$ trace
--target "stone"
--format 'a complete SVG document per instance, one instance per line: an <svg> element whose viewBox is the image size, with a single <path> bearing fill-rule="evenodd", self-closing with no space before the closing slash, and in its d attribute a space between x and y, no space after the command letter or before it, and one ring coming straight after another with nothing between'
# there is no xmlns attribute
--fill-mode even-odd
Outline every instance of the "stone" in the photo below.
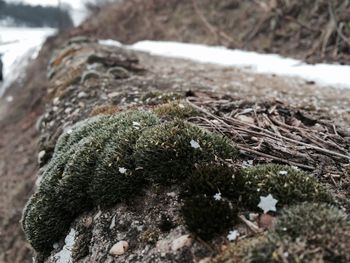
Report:
<svg viewBox="0 0 350 263"><path fill-rule="evenodd" d="M187 247L192 245L192 238L188 235L184 235L176 239L172 242L171 247L172 251L176 251L184 247Z"/></svg>
<svg viewBox="0 0 350 263"><path fill-rule="evenodd" d="M82 91L78 93L77 97L80 98L85 98L89 95L88 94Z"/></svg>
<svg viewBox="0 0 350 263"><path fill-rule="evenodd" d="M128 242L124 241L120 241L113 245L109 252L109 254L116 257L122 255L128 250L129 246Z"/></svg>

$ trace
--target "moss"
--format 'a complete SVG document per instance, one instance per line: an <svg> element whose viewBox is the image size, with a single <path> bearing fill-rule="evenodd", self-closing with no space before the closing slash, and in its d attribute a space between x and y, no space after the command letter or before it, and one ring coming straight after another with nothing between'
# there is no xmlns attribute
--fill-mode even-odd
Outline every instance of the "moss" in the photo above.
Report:
<svg viewBox="0 0 350 263"><path fill-rule="evenodd" d="M212 262L217 263L234 263L249 262L249 254L252 248L253 248L262 243L266 241L266 237L263 235L255 237L239 240L238 242L230 243L227 248L218 255L212 260Z"/></svg>
<svg viewBox="0 0 350 263"><path fill-rule="evenodd" d="M132 156L134 151L134 146L137 140L144 131L158 123L158 119L155 115L148 113L138 114L130 114L120 122L124 128L117 131L107 142L102 153L100 154L97 162L96 173L90 185L89 192L95 203L107 207L112 205L120 201L124 201L131 196L140 191L141 188L144 184L144 178L141 172L136 169L137 167ZM121 173L118 169L127 169Z"/></svg>
<svg viewBox="0 0 350 263"><path fill-rule="evenodd" d="M30 200L24 212L22 223L28 240L37 251L46 254L51 251L53 243L59 240L69 230L69 226L73 219L82 212L96 205L102 205L102 201L106 200L110 203L120 201L120 196L126 193L126 184L129 183L129 189L134 189L133 181L127 181L106 162L100 162L106 156L105 151L113 148L126 162L132 157L130 149L144 128L158 123L158 118L151 113L138 111L130 111L118 115L98 117L93 118L75 125L70 132L62 135L57 144L53 158L44 174L39 190ZM99 160L99 169L103 170L100 165L105 165L105 173L97 173L96 165ZM119 138L123 138L123 143ZM96 176L101 177L96 180Z"/></svg>
<svg viewBox="0 0 350 263"><path fill-rule="evenodd" d="M158 115L160 117L166 119L177 119L175 118L182 119L186 119L194 116L198 114L196 110L187 103L186 102L178 101L173 101L166 104L163 104L158 106L154 109L154 113Z"/></svg>
<svg viewBox="0 0 350 263"><path fill-rule="evenodd" d="M179 120L161 124L159 119L155 114L142 111L130 111L119 114L106 116L97 116L77 124L59 138L53 157L44 173L41 184L37 192L30 200L24 212L22 224L27 238L35 249L45 255L51 251L53 243L56 242L68 232L72 221L83 212L98 206L108 207L137 195L148 182L156 182L165 183L174 182L189 177L197 164L228 158L235 158L239 152L226 139L214 134L207 132L196 126ZM201 199L201 206L211 208L205 211L195 209L191 212L187 208L194 204L195 199L186 200L183 211L188 219L194 218L205 212L207 217L217 221L218 216L222 216L221 223L212 220L213 227L206 232L204 222L200 222L196 232L206 238L225 229L232 221L236 212L228 201L215 203L210 199ZM191 140L198 142L200 147L191 147ZM194 225L188 220L188 226Z"/></svg>
<svg viewBox="0 0 350 263"><path fill-rule="evenodd" d="M161 219L158 225L159 229L163 232L168 232L175 227L175 225L172 221L167 215L163 214L161 215Z"/></svg>
<svg viewBox="0 0 350 263"><path fill-rule="evenodd" d="M235 174L237 173L236 169L224 163L213 162L215 163L207 163L199 165L195 169L188 178L185 183L181 195L183 197L189 197L202 194L202 195L213 196L217 193L221 193L223 198L228 198L232 201L238 198Z"/></svg>
<svg viewBox="0 0 350 263"><path fill-rule="evenodd" d="M168 93L157 91L153 91L146 93L141 97L141 101L149 105L157 105L166 103L184 98L184 95L179 93L173 92L168 92Z"/></svg>
<svg viewBox="0 0 350 263"><path fill-rule="evenodd" d="M109 115L118 113L120 110L117 106L111 105L103 105L99 106L95 106L92 110L90 114L91 117L95 116L104 115Z"/></svg>
<svg viewBox="0 0 350 263"><path fill-rule="evenodd" d="M85 257L89 254L89 245L91 241L93 235L92 228L92 218L86 217L82 217L81 220L84 223L77 224L76 229L76 235L74 240L74 244L72 250L72 256L73 262L77 262Z"/></svg>
<svg viewBox="0 0 350 263"><path fill-rule="evenodd" d="M159 237L160 234L158 229L154 229L150 228L150 229L145 230L140 237L141 241L147 243L154 245L158 241Z"/></svg>
<svg viewBox="0 0 350 263"><path fill-rule="evenodd" d="M244 205L253 210L259 209L256 207L260 200L260 196L265 196L271 193L278 201L277 205L280 207L306 201L311 202L333 202L333 199L326 189L314 178L303 172L292 167L283 165L270 164L268 165L261 165L250 168L243 169L239 175L237 181L240 185L236 188L240 191L241 198Z"/></svg>
<svg viewBox="0 0 350 263"><path fill-rule="evenodd" d="M208 132L198 127L184 121L176 120L158 125L145 131L136 143L134 156L137 167L143 167L145 175L147 179L153 182L164 183L171 183L188 177L191 173L196 164L213 161L216 159L236 158L238 154L237 149L230 144L228 140L220 136ZM201 148L195 148L190 145L192 140L199 144Z"/></svg>
<svg viewBox="0 0 350 263"><path fill-rule="evenodd" d="M53 196L43 195L36 192L30 199L28 204L25 209L22 220L22 225L27 238L35 250L47 256L50 252L54 243L59 239L56 238L64 236L68 232L70 223L72 219L72 215L64 210L64 208L61 203L56 202Z"/></svg>
<svg viewBox="0 0 350 263"><path fill-rule="evenodd" d="M328 204L305 203L284 210L279 218L275 227L268 235L268 241L261 243L251 250L249 257L249 262L315 262L316 258L320 262L350 262L350 223L342 211Z"/></svg>
<svg viewBox="0 0 350 263"><path fill-rule="evenodd" d="M213 197L214 196L198 195L184 199L184 204L181 210L187 226L189 230L204 240L209 240L221 234L229 229L236 222L238 209L227 201L223 200L216 201Z"/></svg>

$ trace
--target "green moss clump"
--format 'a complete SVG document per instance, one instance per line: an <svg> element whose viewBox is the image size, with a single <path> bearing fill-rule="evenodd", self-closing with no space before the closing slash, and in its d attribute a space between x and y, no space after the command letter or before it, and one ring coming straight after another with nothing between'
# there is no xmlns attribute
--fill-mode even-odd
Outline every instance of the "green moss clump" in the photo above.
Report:
<svg viewBox="0 0 350 263"><path fill-rule="evenodd" d="M236 177L239 177L237 190L239 190L242 197L242 203L249 208L254 210L258 209L257 206L260 200L260 196L265 196L269 194L272 194L274 198L278 200L277 206L282 207L288 205L307 201L310 202L325 202L330 203L334 201L331 196L325 188L314 178L308 175L304 172L296 169L292 167L283 165L270 164L268 165L261 165L249 168L243 169L241 173Z"/></svg>
<svg viewBox="0 0 350 263"><path fill-rule="evenodd" d="M350 223L347 219L346 215L340 210L328 204L304 203L284 210L279 218L275 227L268 235L268 240L258 245L250 251L249 262L315 262L314 259L318 262L350 262Z"/></svg>
<svg viewBox="0 0 350 263"><path fill-rule="evenodd" d="M132 147L144 129L159 123L158 117L151 113L139 111L131 111L116 115L95 117L74 126L71 131L62 135L57 144L52 160L44 174L39 190L30 200L24 212L22 222L24 231L33 248L43 254L47 254L51 251L53 243L60 239L69 229L70 224L76 216L96 205L104 205L103 201L107 200L108 204L115 203L128 193L126 189L134 189L134 180L125 180L125 176L115 169L120 164L131 163ZM121 159L119 163L115 161L112 166L105 157L114 150Z"/></svg>
<svg viewBox="0 0 350 263"><path fill-rule="evenodd" d="M159 119L155 115L148 113L142 114L132 114L128 115L119 122L123 128L114 133L112 137L107 141L102 152L99 156L94 176L90 185L89 192L95 204L105 207L111 206L117 202L124 201L128 198L133 195L141 189L145 182L142 172L138 171L133 158L134 147L141 134L149 128L159 123Z"/></svg>
<svg viewBox="0 0 350 263"><path fill-rule="evenodd" d="M218 135L206 131L196 126L184 121L176 120L177 121L167 122L156 126L144 132L136 143L134 157L137 166L144 168L144 173L147 179L153 182L166 183L171 183L179 180L188 178L196 164L213 161L216 159L235 159L238 155L238 150L230 144L228 140ZM191 146L191 141L199 144L199 148Z"/></svg>
<svg viewBox="0 0 350 263"><path fill-rule="evenodd" d="M196 115L198 112L186 102L178 101L175 101L164 104L158 106L154 109L154 113L158 115L160 117L166 119L177 119L175 118L182 119L187 119Z"/></svg>
<svg viewBox="0 0 350 263"><path fill-rule="evenodd" d="M236 206L225 200L215 200L213 196L199 195L184 199L184 204L181 210L187 226L189 230L197 235L204 240L209 240L221 234L229 229L236 222L238 210Z"/></svg>
<svg viewBox="0 0 350 263"><path fill-rule="evenodd" d="M24 212L22 221L24 232L35 250L44 255L48 255L52 249L52 245L68 232L72 221L83 212L98 206L107 207L128 199L141 191L143 186L150 181L171 182L188 177L196 164L227 158L235 158L238 152L226 139L203 130L198 127L182 121L176 121L160 124L160 119L153 113L142 111L129 111L123 113L105 116L98 116L76 124L59 138L54 154L44 174L38 191L30 200ZM221 204L212 205L215 216L226 210L226 214L223 218L227 222L232 219L227 214L227 209L231 209L225 201ZM199 143L200 147L191 146L192 139Z"/></svg>
<svg viewBox="0 0 350 263"><path fill-rule="evenodd" d="M237 204L238 200L235 177L236 170L224 163L216 162L199 164L193 172L189 176L185 182L180 196L185 200L182 208L182 212L187 226L189 230L205 240L209 240L217 235L221 234L231 228L236 221L238 210Z"/></svg>
<svg viewBox="0 0 350 263"><path fill-rule="evenodd" d="M213 162L215 163L207 163L199 165L196 168L191 174L186 181L183 187L183 190L181 194L184 197L189 197L202 194L202 195L213 196L217 193L221 193L223 198L228 198L232 201L239 198L239 196L237 193L237 184L235 174L237 174L237 170L231 167L224 163Z"/></svg>

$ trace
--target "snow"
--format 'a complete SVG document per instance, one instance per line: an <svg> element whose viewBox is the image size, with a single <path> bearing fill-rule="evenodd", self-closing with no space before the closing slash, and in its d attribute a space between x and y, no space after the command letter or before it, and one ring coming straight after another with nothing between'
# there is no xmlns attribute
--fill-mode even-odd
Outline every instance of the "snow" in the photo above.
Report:
<svg viewBox="0 0 350 263"><path fill-rule="evenodd" d="M222 200L222 196L220 192L218 193L217 193L213 196L216 201L218 201Z"/></svg>
<svg viewBox="0 0 350 263"><path fill-rule="evenodd" d="M0 27L0 51L3 55L2 59L3 65L4 82L0 86L0 97L4 94L5 90L10 86L13 81L23 79L25 68L29 61L36 58L46 38L55 33L55 30L50 28L24 28L4 27Z"/></svg>
<svg viewBox="0 0 350 263"><path fill-rule="evenodd" d="M66 237L65 240L65 244L61 251L56 254L53 256L56 263L71 263L72 261L72 251L74 244L75 239L76 231L72 228L69 233Z"/></svg>
<svg viewBox="0 0 350 263"><path fill-rule="evenodd" d="M236 230L231 230L227 236L228 240L230 241L234 241L238 238L239 234L240 233Z"/></svg>
<svg viewBox="0 0 350 263"><path fill-rule="evenodd" d="M260 208L266 213L270 211L272 211L276 212L276 205L278 201L270 194L265 197L264 196L260 196L260 203L258 205L259 209Z"/></svg>
<svg viewBox="0 0 350 263"><path fill-rule="evenodd" d="M266 74L274 74L283 76L298 77L309 81L313 81L322 86L330 86L338 88L350 88L350 65L321 64L311 65L295 59L286 58L273 54L262 54L239 50L232 50L222 47L212 47L196 44L189 44L173 42L151 41L140 41L128 47L133 50L148 52L151 54L168 57L187 59L203 63L210 63L224 66L235 67L253 70L254 72ZM119 46L120 42L114 42L114 46ZM112 40L107 43L113 45Z"/></svg>
<svg viewBox="0 0 350 263"><path fill-rule="evenodd" d="M200 148L200 144L196 141L192 139L190 142L191 147L195 149L196 149Z"/></svg>

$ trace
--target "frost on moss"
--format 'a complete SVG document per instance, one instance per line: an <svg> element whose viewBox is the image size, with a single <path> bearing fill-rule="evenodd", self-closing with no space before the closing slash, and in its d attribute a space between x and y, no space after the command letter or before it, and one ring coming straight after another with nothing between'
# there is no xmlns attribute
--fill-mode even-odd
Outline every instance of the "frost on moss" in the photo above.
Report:
<svg viewBox="0 0 350 263"><path fill-rule="evenodd" d="M196 126L184 121L176 120L177 121L167 122L149 129L142 134L136 143L135 150L135 161L137 166L143 168L147 179L154 182L169 183L186 178L190 175L196 164L208 162L218 159L235 159L238 154L237 148L231 145L228 140L223 137L206 131Z"/></svg>
<svg viewBox="0 0 350 263"><path fill-rule="evenodd" d="M282 214L278 219L275 229L268 234L268 240L258 245L249 252L249 262L322 262L350 262L350 223L345 214L340 210L330 205L324 204L308 203L304 203L284 210Z"/></svg>
<svg viewBox="0 0 350 263"><path fill-rule="evenodd" d="M259 165L254 167L243 169L241 173L237 175L241 179L236 181L241 185L236 189L241 191L240 193L242 197L242 204L253 210L256 210L261 196L272 194L274 198L278 200L278 206L281 207L285 205L289 205L306 201L311 202L333 202L331 195L328 192L316 179L301 171L289 166L283 165L270 164L268 165Z"/></svg>
<svg viewBox="0 0 350 263"><path fill-rule="evenodd" d="M228 158L235 158L237 154L236 148L230 145L226 139L203 130L198 127L182 121L176 121L160 124L160 119L153 113L142 111L129 111L121 114L94 117L75 125L59 138L53 156L43 176L39 189L30 200L24 212L22 221L24 232L35 250L46 256L52 249L52 245L65 235L69 229L71 223L79 214L96 206L108 207L120 201L124 201L140 192L145 184L151 181L166 182L177 180L189 175L194 168L196 164ZM224 203L213 207L214 215L228 209Z"/></svg>

